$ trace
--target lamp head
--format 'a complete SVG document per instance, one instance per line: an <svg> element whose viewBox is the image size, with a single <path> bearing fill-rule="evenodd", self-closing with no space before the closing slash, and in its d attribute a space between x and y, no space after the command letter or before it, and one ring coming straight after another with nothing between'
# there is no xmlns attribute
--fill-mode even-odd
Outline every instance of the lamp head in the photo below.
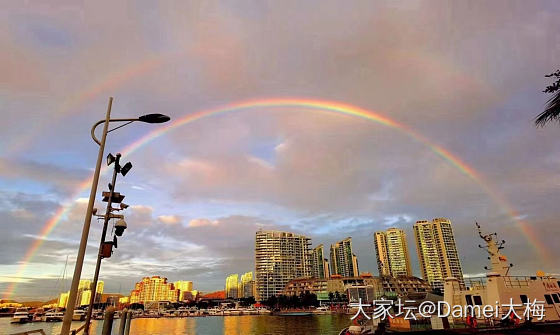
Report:
<svg viewBox="0 0 560 335"><path fill-rule="evenodd" d="M143 122L150 123L162 123L166 122L170 120L170 117L166 115L160 114L147 114L139 117L138 120Z"/></svg>

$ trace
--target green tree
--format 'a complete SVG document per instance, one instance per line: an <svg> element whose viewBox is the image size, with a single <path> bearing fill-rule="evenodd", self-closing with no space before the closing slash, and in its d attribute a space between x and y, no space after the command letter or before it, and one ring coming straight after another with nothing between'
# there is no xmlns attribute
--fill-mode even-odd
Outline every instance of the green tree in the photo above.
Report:
<svg viewBox="0 0 560 335"><path fill-rule="evenodd" d="M550 78L554 78L556 81L551 85L547 86L543 92L552 94L551 98L548 100L544 111L536 117L535 122L535 126L544 126L548 123L552 121L560 121L560 69L555 72L545 76L545 77Z"/></svg>

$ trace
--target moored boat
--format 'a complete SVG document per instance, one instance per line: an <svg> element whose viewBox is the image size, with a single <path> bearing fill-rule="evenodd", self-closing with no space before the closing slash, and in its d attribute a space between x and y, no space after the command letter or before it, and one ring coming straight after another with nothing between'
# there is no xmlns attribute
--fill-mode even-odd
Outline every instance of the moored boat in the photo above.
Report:
<svg viewBox="0 0 560 335"><path fill-rule="evenodd" d="M26 323L30 321L30 317L28 309L29 308L23 307L19 308L17 308L13 316L12 317L11 323Z"/></svg>
<svg viewBox="0 0 560 335"><path fill-rule="evenodd" d="M45 313L44 320L46 322L62 322L62 321L64 317L64 313L59 311L53 310L54 311L49 311Z"/></svg>
<svg viewBox="0 0 560 335"><path fill-rule="evenodd" d="M84 321L86 318L86 313L85 311L80 309L75 309L73 315L72 320L75 321Z"/></svg>

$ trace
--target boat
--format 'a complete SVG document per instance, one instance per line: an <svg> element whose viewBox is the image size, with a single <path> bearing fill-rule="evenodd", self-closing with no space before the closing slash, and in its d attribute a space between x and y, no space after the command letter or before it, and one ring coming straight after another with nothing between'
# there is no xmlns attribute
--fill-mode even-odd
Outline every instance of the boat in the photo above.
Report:
<svg viewBox="0 0 560 335"><path fill-rule="evenodd" d="M64 312L53 310L54 311L49 311L45 313L44 317L44 321L47 322L60 322L63 320L64 316Z"/></svg>
<svg viewBox="0 0 560 335"><path fill-rule="evenodd" d="M499 240L497 233L483 234L480 225L476 223L479 237L485 242L485 246L479 245L480 248L485 249L488 254L490 262L490 267L484 267L488 271L485 277L473 278L465 278L463 283L457 278L446 278L444 285L444 301L451 306L500 306L498 310L498 317L493 317L492 323L497 325L510 309L509 305L515 304L514 309L515 313L508 313L510 317L518 318L515 323L526 320L530 317L533 323L546 322L560 322L560 294L559 279L551 275L548 275L541 271L532 276L512 276L508 273L513 266L502 252L506 240ZM540 302L544 310L542 316L527 315L527 303ZM463 321L461 317L450 316L450 321ZM477 317L479 323L486 318Z"/></svg>
<svg viewBox="0 0 560 335"><path fill-rule="evenodd" d="M43 308L38 308L33 314L32 318L32 322L40 322L44 321L44 319L45 313Z"/></svg>
<svg viewBox="0 0 560 335"><path fill-rule="evenodd" d="M22 308L17 308L13 316L12 317L11 323L26 323L30 321L31 321L28 309L27 307L20 307Z"/></svg>
<svg viewBox="0 0 560 335"><path fill-rule="evenodd" d="M73 315L72 320L75 321L84 321L86 318L86 313L85 311L80 309L75 309Z"/></svg>

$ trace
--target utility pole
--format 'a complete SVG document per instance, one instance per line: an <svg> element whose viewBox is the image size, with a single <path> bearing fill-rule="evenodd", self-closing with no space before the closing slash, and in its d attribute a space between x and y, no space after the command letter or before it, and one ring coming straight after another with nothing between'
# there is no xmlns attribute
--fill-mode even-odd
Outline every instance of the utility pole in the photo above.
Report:
<svg viewBox="0 0 560 335"><path fill-rule="evenodd" d="M117 153L115 158L111 155L108 156L108 163L110 164L114 162L114 166L112 180L109 186L109 192L103 192L106 196L103 200L107 200L107 205L104 217L104 221L94 276L92 284L89 306L87 311L84 332L85 335L89 335L89 326L90 326L94 303L97 291L97 286L101 264L101 260L106 257L110 257L112 251L112 247L117 245L116 235L112 242L105 242L109 220L113 218L118 218L122 219L122 216L116 216L112 215L112 210L121 210L112 208L113 202L121 203L125 196L114 191L116 184L116 177L119 172L126 174L128 170L121 169L120 162L121 154ZM126 164L132 166L129 162Z"/></svg>

